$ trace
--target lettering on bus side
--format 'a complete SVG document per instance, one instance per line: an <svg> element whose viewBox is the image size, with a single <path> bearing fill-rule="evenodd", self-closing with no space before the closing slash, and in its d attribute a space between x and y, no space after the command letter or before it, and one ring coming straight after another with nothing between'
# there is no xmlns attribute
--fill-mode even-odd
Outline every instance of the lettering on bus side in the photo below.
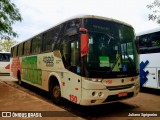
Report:
<svg viewBox="0 0 160 120"><path fill-rule="evenodd" d="M54 58L51 54L51 56L44 56L43 58L43 62L46 63L46 67L53 67L54 65Z"/></svg>
<svg viewBox="0 0 160 120"><path fill-rule="evenodd" d="M76 96L72 94L70 94L69 97L70 97L70 101L73 101L71 102L77 103L77 96Z"/></svg>

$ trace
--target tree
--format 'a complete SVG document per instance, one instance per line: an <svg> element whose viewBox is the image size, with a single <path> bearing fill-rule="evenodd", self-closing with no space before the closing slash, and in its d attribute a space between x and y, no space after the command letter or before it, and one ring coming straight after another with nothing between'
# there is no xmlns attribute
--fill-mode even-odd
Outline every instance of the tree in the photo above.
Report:
<svg viewBox="0 0 160 120"><path fill-rule="evenodd" d="M155 1L151 4L146 6L148 7L147 8L151 10L152 12L153 13L149 14L149 17L148 15L149 19L149 20L156 21L159 25L160 23L160 13L159 15L160 11L160 0L153 0Z"/></svg>
<svg viewBox="0 0 160 120"><path fill-rule="evenodd" d="M11 46L12 46L17 43L19 42L12 40L2 40L1 38L0 43L0 52L10 52L10 50Z"/></svg>
<svg viewBox="0 0 160 120"><path fill-rule="evenodd" d="M20 21L21 22L22 20L20 12L19 14L19 9L15 7L17 6L9 0L0 0L0 39L5 39L9 40L11 36L12 37L18 37L18 34L17 33L13 31L12 26L16 21Z"/></svg>

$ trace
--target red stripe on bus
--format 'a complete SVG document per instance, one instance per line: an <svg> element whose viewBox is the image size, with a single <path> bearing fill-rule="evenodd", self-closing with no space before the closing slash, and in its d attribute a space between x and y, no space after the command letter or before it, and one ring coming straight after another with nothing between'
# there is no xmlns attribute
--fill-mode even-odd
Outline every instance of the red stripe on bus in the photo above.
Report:
<svg viewBox="0 0 160 120"><path fill-rule="evenodd" d="M10 69L10 64L9 64L4 68L6 69Z"/></svg>

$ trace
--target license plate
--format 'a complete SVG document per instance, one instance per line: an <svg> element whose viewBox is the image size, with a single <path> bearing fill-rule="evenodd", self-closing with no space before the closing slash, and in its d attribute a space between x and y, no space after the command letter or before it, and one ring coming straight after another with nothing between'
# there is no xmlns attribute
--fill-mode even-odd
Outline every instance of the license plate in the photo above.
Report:
<svg viewBox="0 0 160 120"><path fill-rule="evenodd" d="M127 92L122 92L118 94L118 97L122 97L127 96Z"/></svg>

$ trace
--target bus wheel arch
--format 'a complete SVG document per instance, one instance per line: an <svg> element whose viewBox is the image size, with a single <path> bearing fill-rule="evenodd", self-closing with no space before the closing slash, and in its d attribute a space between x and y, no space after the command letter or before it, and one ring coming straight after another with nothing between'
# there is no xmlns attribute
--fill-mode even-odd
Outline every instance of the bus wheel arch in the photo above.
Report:
<svg viewBox="0 0 160 120"><path fill-rule="evenodd" d="M52 75L51 77L50 75L49 82L49 90L51 98L53 103L58 104L60 104L62 100L62 96L60 83L59 82L57 78L58 77L56 77Z"/></svg>

